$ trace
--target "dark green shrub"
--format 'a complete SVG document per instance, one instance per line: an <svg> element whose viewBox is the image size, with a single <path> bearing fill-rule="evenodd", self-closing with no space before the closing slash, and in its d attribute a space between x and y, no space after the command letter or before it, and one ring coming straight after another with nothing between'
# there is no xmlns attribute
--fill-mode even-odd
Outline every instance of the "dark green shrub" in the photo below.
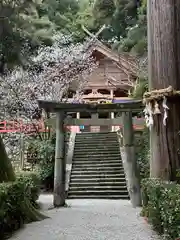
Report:
<svg viewBox="0 0 180 240"><path fill-rule="evenodd" d="M136 160L137 158L140 174L140 179L148 178L149 176L150 169L149 162L150 154L149 137L149 131L146 127L141 133L137 134L135 134L135 138L136 156Z"/></svg>
<svg viewBox="0 0 180 240"><path fill-rule="evenodd" d="M26 186L29 190L28 189L27 195L29 192L29 196L28 198L33 205L36 205L36 200L37 202L40 192L41 180L39 174L35 172L25 172L21 171L16 174L16 178L18 182L22 182L26 184Z"/></svg>
<svg viewBox="0 0 180 240"><path fill-rule="evenodd" d="M32 141L30 144L32 151L36 151L37 153L38 161L37 165L38 167L38 171L41 181L42 184L46 190L53 190L54 180L54 172L55 152L55 134L54 136L53 134L51 139L46 139L42 140L38 139ZM69 132L66 132L66 136L65 140L66 144L66 149L65 149L67 152L67 146L69 139Z"/></svg>
<svg viewBox="0 0 180 240"><path fill-rule="evenodd" d="M18 172L16 182L0 183L0 239L2 239L9 234L18 229L25 223L31 222L36 213L32 212L34 208L31 206L31 202L35 208L36 206L36 201L38 197L39 191L39 184L38 186L39 181L38 176L33 173L19 173Z"/></svg>
<svg viewBox="0 0 180 240"><path fill-rule="evenodd" d="M55 148L54 140L41 140L37 139L32 142L30 142L31 150L37 152L37 154L38 162L37 160L38 171L41 181L42 185L48 190L53 188L53 187L54 166Z"/></svg>
<svg viewBox="0 0 180 240"><path fill-rule="evenodd" d="M15 181L17 182L7 183L1 183L0 186L0 230L1 228L0 235L0 239L1 239L6 236L5 235L9 234L18 229L26 222L26 209L23 208L24 200L26 192L26 186L25 184L21 182L22 183Z"/></svg>
<svg viewBox="0 0 180 240"><path fill-rule="evenodd" d="M164 182L157 179L144 179L142 182L142 187L143 207L142 214L148 218L148 220L158 232L164 235L167 239L174 240L180 236L180 185L178 184L168 182Z"/></svg>

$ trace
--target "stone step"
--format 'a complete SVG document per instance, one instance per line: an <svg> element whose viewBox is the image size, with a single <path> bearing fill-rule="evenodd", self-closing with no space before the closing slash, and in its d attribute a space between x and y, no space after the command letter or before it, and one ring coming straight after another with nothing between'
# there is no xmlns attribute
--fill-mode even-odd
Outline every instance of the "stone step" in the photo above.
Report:
<svg viewBox="0 0 180 240"><path fill-rule="evenodd" d="M117 186L102 186L98 187L70 187L69 190L69 194L74 194L74 193L78 194L82 194L83 191L83 194L87 192L88 193L90 194L99 192L98 195L104 194L108 194L109 192L123 195L128 195L128 192L126 186L119 187Z"/></svg>
<svg viewBox="0 0 180 240"><path fill-rule="evenodd" d="M111 195L113 194L118 195L118 194L122 196L123 195L128 195L128 191L121 190L117 189L101 189L103 190L98 189L96 190L73 190L69 191L69 194L67 195L95 195L96 193L97 197L99 195Z"/></svg>
<svg viewBox="0 0 180 240"><path fill-rule="evenodd" d="M99 159L99 156L103 156L104 154L104 157L108 159L111 158L118 157L116 156L120 157L121 153L120 155L120 151L119 153L115 153L111 152L112 153L105 152L107 153L99 152L101 153L92 152L88 152L84 155L86 155L86 157L93 157L91 156L96 157L96 155ZM74 157L79 155L79 157L82 157L82 154L76 153Z"/></svg>
<svg viewBox="0 0 180 240"><path fill-rule="evenodd" d="M79 134L81 135L76 135L76 139L105 139L109 138L113 139L114 137L114 139L118 137L118 135L116 134L97 134L89 135Z"/></svg>
<svg viewBox="0 0 180 240"><path fill-rule="evenodd" d="M77 173L84 174L95 174L93 173L102 174L117 173L121 173L123 172L124 174L124 169L116 168L115 169L107 168L103 169L103 167L101 170L101 168L81 169L74 169L73 167L72 172L72 174L79 174Z"/></svg>
<svg viewBox="0 0 180 240"><path fill-rule="evenodd" d="M79 157L77 156L73 158L73 163L78 163L83 164L81 163L88 164L104 164L102 163L107 164L114 164L112 163L122 164L122 160L120 156L117 155L117 156L109 158L103 157L105 158L97 158L93 157L93 158L88 157L90 158L85 158L85 159L84 161L82 156Z"/></svg>
<svg viewBox="0 0 180 240"><path fill-rule="evenodd" d="M74 178L78 179L78 178L82 180L85 179L89 179L98 178L105 179L109 178L114 177L124 178L125 180L125 175L122 173L109 173L107 174L98 172L98 173L93 172L93 175L92 173L90 174L85 173L83 174L79 174L81 173L74 174L73 170L71 174L71 179L73 182Z"/></svg>
<svg viewBox="0 0 180 240"><path fill-rule="evenodd" d="M110 140L114 141L118 139L117 136L104 136L90 137L77 137L76 135L75 141L83 141L94 140L98 140L105 141Z"/></svg>
<svg viewBox="0 0 180 240"><path fill-rule="evenodd" d="M82 143L86 144L91 143L92 145L95 140L97 143L105 143L112 142L117 144L119 143L117 138L98 138L100 139L88 138L82 139L76 138L75 141L75 143L79 144Z"/></svg>
<svg viewBox="0 0 180 240"><path fill-rule="evenodd" d="M104 162L108 162L108 161L110 162L115 160L115 161L117 160L121 162L122 162L120 154L119 156L118 154L113 156L113 157L102 155L88 156L78 155L76 154L73 158L73 163L78 160L79 161L85 161L89 162L87 161Z"/></svg>
<svg viewBox="0 0 180 240"><path fill-rule="evenodd" d="M100 138L107 138L108 137L113 138L114 137L115 138L119 136L116 134L100 134L96 133L98 134L76 134L76 138L80 139L87 138L95 138L93 139Z"/></svg>
<svg viewBox="0 0 180 240"><path fill-rule="evenodd" d="M91 151L98 151L96 150L101 151L110 151L108 152L115 151L119 151L120 149L119 147L111 145L110 146L106 146L103 144L99 146L98 145L94 146L88 146L84 148L82 148L79 146L80 147L75 146L74 152L79 151L88 151L86 150Z"/></svg>
<svg viewBox="0 0 180 240"><path fill-rule="evenodd" d="M119 149L110 150L103 148L105 149L98 149L98 147L95 151L95 149L89 149L81 150L80 148L75 150L74 151L74 155L80 154L79 155L85 154L86 155L90 153L94 155L97 154L109 155L111 154L115 155L113 154L120 154L120 153Z"/></svg>
<svg viewBox="0 0 180 240"><path fill-rule="evenodd" d="M103 180L99 181L94 181L88 180L87 182L85 181L82 182L81 179L78 183L77 181L75 182L76 181L71 182L69 186L72 187L89 187L93 186L94 187L99 186L97 187L104 186L119 186L117 187L125 186L127 188L125 180L123 179L124 181L121 182L117 181L103 181L105 180L101 181Z"/></svg>
<svg viewBox="0 0 180 240"><path fill-rule="evenodd" d="M118 148L119 150L119 145L116 140L116 143L112 142L107 142L109 143L105 142L99 143L100 142L95 143L95 142L84 144L86 143L75 143L75 147L84 149L89 148L101 148L105 147L111 149Z"/></svg>
<svg viewBox="0 0 180 240"><path fill-rule="evenodd" d="M111 167L113 166L109 167L111 166L104 166L104 167L102 166L98 167L94 166L88 167L83 167L73 166L72 171L75 172L91 172L93 173L95 171L100 172L98 171L105 172L124 172L124 168L123 167L115 166Z"/></svg>
<svg viewBox="0 0 180 240"><path fill-rule="evenodd" d="M82 164L85 168L86 166L90 166L94 165L97 166L97 167L102 165L107 166L109 165L110 167L110 165L115 166L116 164L121 167L123 167L123 164L121 160L120 159L116 160L112 160L110 161L104 160L104 159L99 161L98 159L96 160L91 160L93 161L89 160L90 161L86 160L82 161L77 159L78 160L73 161L73 165L77 165L75 164L82 166Z"/></svg>
<svg viewBox="0 0 180 240"><path fill-rule="evenodd" d="M104 148L102 147L110 149L114 149L118 148L119 150L120 146L118 144L110 143L106 144L106 143L97 144L99 143L95 144L96 143L90 144L86 144L80 143L82 144L75 144L75 148L84 150L85 149L90 148L88 149Z"/></svg>
<svg viewBox="0 0 180 240"><path fill-rule="evenodd" d="M82 168L86 168L93 167L97 168L102 167L112 167L116 166L122 168L123 168L122 163L119 161L115 162L117 161L113 162L91 162L83 161L85 162L74 161L73 163L73 167Z"/></svg>
<svg viewBox="0 0 180 240"><path fill-rule="evenodd" d="M106 182L115 183L119 183L126 184L126 181L124 176L122 177L107 177L109 178L105 177L94 177L90 179L89 177L84 177L84 176L80 178L76 177L72 179L74 180L69 183L72 184L87 184L91 182L92 183L102 184Z"/></svg>
<svg viewBox="0 0 180 240"><path fill-rule="evenodd" d="M99 147L97 148L103 147L116 148L120 148L119 142L118 144L117 141L111 142L98 142L100 141L94 142L94 141L92 142L86 142L88 143L84 142L85 143L81 142L78 142L80 143L75 142L75 148L80 148L85 149L89 147L90 148L94 148Z"/></svg>
<svg viewBox="0 0 180 240"><path fill-rule="evenodd" d="M113 200L114 199L118 199L129 200L129 196L128 194L126 195L121 195L123 196L113 194L111 195L77 195L73 194L75 195L70 194L69 196L68 194L68 199L109 199Z"/></svg>
<svg viewBox="0 0 180 240"><path fill-rule="evenodd" d="M80 153L81 152L76 153L75 151L74 156L74 157L78 157L76 156L85 158L89 159L87 158L95 158L93 157L98 158L102 157L106 158L111 157L111 158L118 157L120 158L120 153L112 153L114 152L110 153L104 153L100 152L98 153L94 152L96 153L89 153L91 152L85 153L83 151Z"/></svg>
<svg viewBox="0 0 180 240"><path fill-rule="evenodd" d="M88 135L90 136L86 135L87 136L83 135L76 135L76 139L114 139L118 137L117 135Z"/></svg>
<svg viewBox="0 0 180 240"><path fill-rule="evenodd" d="M75 139L75 143L90 143L90 144L94 142L95 141L101 143L106 142L107 143L112 142L116 143L115 142L117 143L117 139L115 138L95 138L97 139L93 138L85 138L83 139Z"/></svg>
<svg viewBox="0 0 180 240"><path fill-rule="evenodd" d="M69 192L76 191L92 191L96 190L95 191L99 190L103 191L104 189L104 191L108 190L112 190L123 191L127 192L127 187L124 185L125 186L121 185L123 186L113 185L105 185L101 186L95 185L90 186L92 185L80 186L81 185L77 186L72 186L72 184L69 188Z"/></svg>
<svg viewBox="0 0 180 240"><path fill-rule="evenodd" d="M74 156L73 161L73 163L79 162L96 163L106 163L117 162L117 161L121 163L122 163L121 157L118 154L117 156L111 157L98 158L94 157L93 158L89 157L84 159L84 157L82 156Z"/></svg>
<svg viewBox="0 0 180 240"><path fill-rule="evenodd" d="M76 141L75 142L75 146L78 147L82 147L84 148L88 146L92 147L99 146L115 146L119 147L119 142L116 141L118 140L110 141L104 141L96 140L92 139L92 141L88 141L90 140L86 141L84 140L80 142Z"/></svg>
<svg viewBox="0 0 180 240"><path fill-rule="evenodd" d="M101 154L97 154L92 156L88 155L83 155L85 156L76 154L75 153L74 160L73 162L77 160L84 161L102 161L109 160L109 161L112 160L121 160L121 159L120 155L117 154L111 157L111 160L110 157L110 156L103 155Z"/></svg>
<svg viewBox="0 0 180 240"><path fill-rule="evenodd" d="M81 133L77 133L78 135L85 134L92 134L90 135L95 134L115 134L118 132L114 131L105 131L101 132L87 132Z"/></svg>
<svg viewBox="0 0 180 240"><path fill-rule="evenodd" d="M77 133L76 135L77 137L81 137L88 136L89 138L89 136L93 137L100 136L116 136L117 134L117 132L97 132L91 133L93 132L87 132L83 133Z"/></svg>
<svg viewBox="0 0 180 240"><path fill-rule="evenodd" d="M82 133L76 135L75 147L73 157L73 162L70 181L69 189L68 194L68 198L80 198L113 199L129 199L124 172L124 170L121 158L118 141L116 133Z"/></svg>
<svg viewBox="0 0 180 240"><path fill-rule="evenodd" d="M76 138L80 139L89 138L95 138L93 139L102 138L117 138L118 135L116 134L100 134L96 133L98 134L76 134Z"/></svg>

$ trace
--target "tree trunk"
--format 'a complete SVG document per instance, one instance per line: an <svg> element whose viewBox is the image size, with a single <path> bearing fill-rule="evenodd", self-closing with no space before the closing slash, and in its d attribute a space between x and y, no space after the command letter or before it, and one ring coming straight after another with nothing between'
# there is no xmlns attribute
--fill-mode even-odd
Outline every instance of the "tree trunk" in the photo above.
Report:
<svg viewBox="0 0 180 240"><path fill-rule="evenodd" d="M3 75L5 72L5 66L6 64L4 55L3 54L0 60L0 75Z"/></svg>
<svg viewBox="0 0 180 240"><path fill-rule="evenodd" d="M14 181L15 179L15 174L10 160L7 155L3 141L1 137L0 138L0 159L1 157L0 162L0 184L1 182Z"/></svg>
<svg viewBox="0 0 180 240"><path fill-rule="evenodd" d="M148 42L149 72L149 86L150 90L155 89L161 89L169 87L170 85L176 90L180 90L180 32L180 0L148 0ZM168 114L167 125L163 126L163 114L155 115L153 127L151 131L151 177L161 178L167 180L176 180L176 170L180 168L180 156L179 152L180 146L180 98L176 97L172 98L168 98L167 104L169 108Z"/></svg>

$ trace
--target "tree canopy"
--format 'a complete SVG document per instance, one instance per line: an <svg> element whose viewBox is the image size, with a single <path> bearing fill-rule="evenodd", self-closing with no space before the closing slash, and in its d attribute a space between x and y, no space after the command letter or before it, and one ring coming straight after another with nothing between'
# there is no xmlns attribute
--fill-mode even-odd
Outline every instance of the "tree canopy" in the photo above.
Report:
<svg viewBox="0 0 180 240"><path fill-rule="evenodd" d="M104 23L106 27L102 32L99 37L104 42L118 51L129 52L133 54L141 56L147 53L146 21L146 0L137 1L133 0L60 0L53 0L50 2L46 0L32 0L28 1L24 0L2 0L0 4L0 34L1 38L0 47L0 72L3 73L6 68L11 69L16 65L24 65L30 56L34 54L37 49L41 46L50 46L52 43L52 37L58 32L67 35L71 34L74 42L82 42L87 37L86 33L81 29L83 24L89 31L93 33L97 32Z"/></svg>

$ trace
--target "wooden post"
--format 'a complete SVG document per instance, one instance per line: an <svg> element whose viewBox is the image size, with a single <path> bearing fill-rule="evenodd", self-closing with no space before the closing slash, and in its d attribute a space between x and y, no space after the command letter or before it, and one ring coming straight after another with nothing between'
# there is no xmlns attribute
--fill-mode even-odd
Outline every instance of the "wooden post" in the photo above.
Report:
<svg viewBox="0 0 180 240"><path fill-rule="evenodd" d="M98 112L93 112L95 113L91 113L91 117L92 121L96 122L97 119L98 121L98 116L99 116ZM99 132L100 130L100 126L96 125L98 126L90 126L90 131L93 132Z"/></svg>
<svg viewBox="0 0 180 240"><path fill-rule="evenodd" d="M23 170L24 168L24 138L23 133L20 133L20 169Z"/></svg>
<svg viewBox="0 0 180 240"><path fill-rule="evenodd" d="M79 119L80 119L80 112L77 112L76 114L76 118Z"/></svg>
<svg viewBox="0 0 180 240"><path fill-rule="evenodd" d="M65 117L64 112L58 112L56 115L56 140L55 159L54 179L54 207L60 207L65 205L65 175L66 171L65 156L65 135L63 123L64 123L64 119Z"/></svg>
<svg viewBox="0 0 180 240"><path fill-rule="evenodd" d="M111 119L114 119L115 115L114 112L111 112ZM115 128L116 127L112 125L111 128L112 133L113 132Z"/></svg>
<svg viewBox="0 0 180 240"><path fill-rule="evenodd" d="M133 207L136 207L141 206L142 202L141 201L141 192L140 188L139 175L137 167L135 152L133 130L132 117L132 113L130 112L125 112L122 114L123 120L123 146L121 149L122 158L125 171L126 178L131 202Z"/></svg>

